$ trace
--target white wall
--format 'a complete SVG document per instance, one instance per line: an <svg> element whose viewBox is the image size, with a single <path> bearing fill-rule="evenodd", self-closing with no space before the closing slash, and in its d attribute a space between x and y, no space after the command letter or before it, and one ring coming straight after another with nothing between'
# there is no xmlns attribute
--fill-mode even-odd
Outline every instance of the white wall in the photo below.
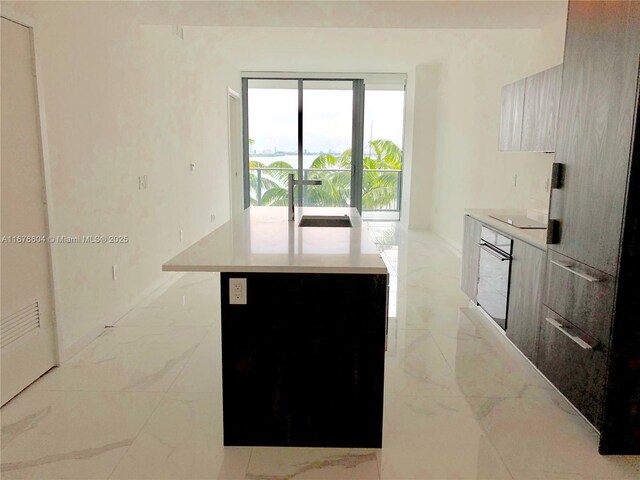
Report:
<svg viewBox="0 0 640 480"><path fill-rule="evenodd" d="M417 65L413 74L411 89L407 88L407 100L411 94L411 104L412 110L407 110L407 124L411 123L406 132L405 150L406 160L405 164L402 220L404 224L414 229L424 230L428 228L433 207L433 198L432 191L434 182L437 140L436 136L439 119L438 100L440 95L438 90L441 66L439 63Z"/></svg>
<svg viewBox="0 0 640 480"><path fill-rule="evenodd" d="M432 89L438 91L435 156L424 148L425 156L419 159L414 153L414 163L435 162L431 202L422 200L416 194L411 197L412 211L408 222L412 228L429 228L460 250L462 239L462 216L465 208L526 208L547 210L549 195L544 183L550 176L554 155L540 153L498 152L497 147L500 117L500 89L503 85L561 63L563 59L565 16L552 23L548 29L540 30L528 42L522 42L516 37L506 43L489 43L470 41L466 47L453 50L447 62L442 64L437 78L431 77L418 84L418 89L428 90ZM417 124L417 129L428 133L433 127L433 121ZM414 176L411 183L424 181L426 177ZM513 184L513 176L517 174L517 185Z"/></svg>
<svg viewBox="0 0 640 480"><path fill-rule="evenodd" d="M344 72L408 72L405 199L403 221L414 228L431 228L455 246L460 244L462 215L465 207L506 207L543 205L546 194L541 192L552 159L541 154L504 154L497 152L500 86L561 62L563 18L546 29L455 30L451 29L345 28L185 27L182 41L169 26L141 26L155 7L148 2L135 6L120 2L2 2L17 10L24 10L36 19L36 39L46 103L53 185L53 233L60 235L91 234L129 234L130 244L54 246L54 264L63 348L70 347L101 326L112 323L134 305L139 296L168 277L159 270L165 260L228 219L228 185L226 103L227 85L239 91L241 70L274 70ZM152 23L172 23L174 16L188 12L189 5L165 3ZM138 191L137 176L148 175L149 189ZM119 264L119 280L111 281L111 265ZM510 187L514 172L521 178L517 188ZM329 10L323 26L333 25ZM178 229L184 229L185 240L179 243ZM190 162L198 164L194 173L189 170Z"/></svg>
<svg viewBox="0 0 640 480"><path fill-rule="evenodd" d="M534 153L502 153L497 150L500 115L500 92L503 85L561 63L564 41L565 14L561 16L544 29L453 30L395 29L212 27L193 28L193 33L214 48L239 70L311 71L330 72L403 72L408 73L405 150L405 171L402 221L412 229L432 229L459 250L462 238L462 219L465 208L547 208L548 200L545 181L550 175L553 155ZM517 186L512 186L515 173L518 177Z"/></svg>
<svg viewBox="0 0 640 480"><path fill-rule="evenodd" d="M129 235L130 243L118 245L53 245L55 282L62 351L69 349L104 326L115 322L148 292L171 276L160 271L162 263L228 219L229 209L227 142L227 85L239 91L240 78L200 42L178 38L170 26L140 26L133 17L109 2L65 4L48 3L12 5L12 9L25 11L36 19L35 39L45 103L53 190L48 197L53 204L52 233L56 235ZM137 179L141 174L148 177L148 189L139 191ZM113 282L110 268L117 263L119 279ZM184 241L179 241L179 229L184 230ZM194 172L189 169L190 162L197 164Z"/></svg>

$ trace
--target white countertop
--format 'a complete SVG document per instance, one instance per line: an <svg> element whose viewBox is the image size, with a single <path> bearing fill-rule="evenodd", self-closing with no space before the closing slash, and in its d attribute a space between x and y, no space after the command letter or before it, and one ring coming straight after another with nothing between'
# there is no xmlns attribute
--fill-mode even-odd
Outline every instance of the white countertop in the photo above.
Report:
<svg viewBox="0 0 640 480"><path fill-rule="evenodd" d="M546 220L536 217L526 210L504 209L466 209L466 214L478 220L482 223L492 227L510 236L543 250L547 251L547 245L546 241L547 233L547 229L522 229L506 223L491 217L491 215L521 215L528 216L535 220L546 222Z"/></svg>
<svg viewBox="0 0 640 480"><path fill-rule="evenodd" d="M294 222L288 221L288 207L255 207L245 209L242 217L226 223L161 266L163 271L208 272L267 272L388 274L387 269L374 243L355 208L330 208L308 207L296 208ZM297 227L301 215L345 215L351 216L352 227Z"/></svg>

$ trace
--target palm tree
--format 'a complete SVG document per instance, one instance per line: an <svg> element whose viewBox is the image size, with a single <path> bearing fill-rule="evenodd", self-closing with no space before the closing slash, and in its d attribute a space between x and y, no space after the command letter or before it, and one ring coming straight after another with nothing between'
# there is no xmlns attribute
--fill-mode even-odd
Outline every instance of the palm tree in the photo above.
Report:
<svg viewBox="0 0 640 480"><path fill-rule="evenodd" d="M305 194L305 200L308 205L319 206L345 207L350 205L351 160L351 150L346 150L343 154L337 157L330 154L323 154L315 158L310 167L311 168L320 170L310 172L309 179L318 179L323 181L322 185L306 189Z"/></svg>
<svg viewBox="0 0 640 480"><path fill-rule="evenodd" d="M296 171L289 163L282 161L275 161L268 165L258 161L252 160L249 164L250 204L255 205L284 206L288 204L288 191L286 186L287 175ZM252 173L253 169L257 173Z"/></svg>
<svg viewBox="0 0 640 480"><path fill-rule="evenodd" d="M378 140L373 140L369 142L375 153L375 157L368 156L363 159L363 190L362 205L364 210L376 210L390 207L399 201L398 196L398 185L402 163L402 150L393 142L389 140L380 139Z"/></svg>
<svg viewBox="0 0 640 480"><path fill-rule="evenodd" d="M377 210L389 208L397 204L399 175L402 167L402 151L394 142L384 139L369 141L372 153L363 159L363 180L362 203L364 210ZM305 189L305 204L309 205L335 207L345 207L350 205L351 159L351 150L347 149L341 155L323 154L314 159L307 174L309 179L318 179L323 181L322 185ZM285 161L277 161L267 165L258 161L250 161L250 185L252 205L268 205L277 206L286 205L288 201L287 175L298 171Z"/></svg>
<svg viewBox="0 0 640 480"><path fill-rule="evenodd" d="M369 141L374 154L363 158L363 181L362 204L364 210L377 210L392 207L398 200L397 196L399 176L402 166L402 151L393 141L382 139ZM310 178L323 180L323 187L314 187L306 191L306 199L310 205L334 206L350 206L350 186L351 150L347 149L339 156L324 154L317 157L311 165L311 169L329 169L334 171L320 172L312 172Z"/></svg>

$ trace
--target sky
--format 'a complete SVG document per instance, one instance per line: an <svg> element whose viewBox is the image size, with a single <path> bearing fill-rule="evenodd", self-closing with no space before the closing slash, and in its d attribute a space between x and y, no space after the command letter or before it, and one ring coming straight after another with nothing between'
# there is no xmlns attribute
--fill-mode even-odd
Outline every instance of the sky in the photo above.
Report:
<svg viewBox="0 0 640 480"><path fill-rule="evenodd" d="M297 89L278 89L250 88L248 93L249 109L249 137L256 142L250 147L250 152L263 153L278 151L297 152L297 128L298 94ZM351 147L352 111L352 90L305 89L303 93L303 148L309 152L332 152L339 153ZM372 90L365 91L365 121L364 125L365 155L369 139L388 139L401 146L402 142L404 107L404 91Z"/></svg>

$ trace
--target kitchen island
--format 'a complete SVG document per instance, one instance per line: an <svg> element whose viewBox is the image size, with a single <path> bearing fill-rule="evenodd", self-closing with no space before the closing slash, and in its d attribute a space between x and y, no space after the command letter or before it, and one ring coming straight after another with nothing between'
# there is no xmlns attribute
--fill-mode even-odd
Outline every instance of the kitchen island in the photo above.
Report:
<svg viewBox="0 0 640 480"><path fill-rule="evenodd" d="M163 265L163 271L221 272L221 306L224 444L228 446L266 446L381 447L388 272L356 209L344 208L299 208L294 221L288 221L287 207L249 207L241 217L222 226ZM302 215L349 215L353 227L298 227Z"/></svg>

